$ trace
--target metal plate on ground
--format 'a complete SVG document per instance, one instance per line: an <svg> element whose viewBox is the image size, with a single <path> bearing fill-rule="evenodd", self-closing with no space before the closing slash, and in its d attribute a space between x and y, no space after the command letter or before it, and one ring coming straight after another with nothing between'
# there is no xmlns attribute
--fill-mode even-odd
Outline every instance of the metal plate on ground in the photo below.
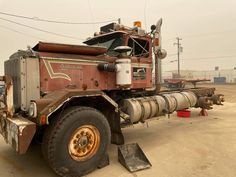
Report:
<svg viewBox="0 0 236 177"><path fill-rule="evenodd" d="M152 166L151 164L145 155L140 147L137 143L131 143L133 144L129 144L118 146L118 159L121 164L127 169L131 172L133 172L149 168Z"/></svg>

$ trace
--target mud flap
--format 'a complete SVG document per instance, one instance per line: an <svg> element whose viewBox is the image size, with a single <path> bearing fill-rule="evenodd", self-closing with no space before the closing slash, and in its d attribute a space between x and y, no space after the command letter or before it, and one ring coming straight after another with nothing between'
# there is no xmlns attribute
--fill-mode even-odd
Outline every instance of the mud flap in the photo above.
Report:
<svg viewBox="0 0 236 177"><path fill-rule="evenodd" d="M127 144L119 146L118 147L118 159L121 164L127 169L131 172L133 172L149 168L152 166L151 164L145 155L140 147L137 143L132 143L134 144Z"/></svg>
<svg viewBox="0 0 236 177"><path fill-rule="evenodd" d="M105 154L105 155L101 160L97 168L98 168L101 169L99 168L104 168L104 167L109 165L110 163L108 154Z"/></svg>
<svg viewBox="0 0 236 177"><path fill-rule="evenodd" d="M6 118L2 117L0 120L0 132L3 136L6 142L6 143L10 144L15 151L19 154L25 154L29 146L36 131L36 124L22 117L12 118Z"/></svg>

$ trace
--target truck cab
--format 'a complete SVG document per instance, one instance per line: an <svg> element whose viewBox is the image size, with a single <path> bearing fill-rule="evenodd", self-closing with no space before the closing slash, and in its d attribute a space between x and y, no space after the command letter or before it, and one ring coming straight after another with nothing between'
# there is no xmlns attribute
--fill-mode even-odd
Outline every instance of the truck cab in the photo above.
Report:
<svg viewBox="0 0 236 177"><path fill-rule="evenodd" d="M159 20L157 25L152 26L150 34L146 32L138 25L130 28L123 25L114 23L101 27L100 31L83 43L87 45L77 45L40 42L28 50L15 52L5 63L5 75L0 78L5 84L5 93L2 100L3 105L0 110L0 131L6 142L12 146L18 154L25 154L35 136L42 135L42 149L43 155L55 173L61 176L81 176L109 164L107 149L110 142L116 144L125 144L120 124L129 126L159 116L192 107L199 107L203 109L211 109L212 104L220 104L224 101L223 96L214 94L215 88L197 88L186 90L180 90L172 92L160 92L160 60L167 55L161 48L161 37L160 28L163 20ZM153 71L155 71L155 83L152 77Z"/></svg>

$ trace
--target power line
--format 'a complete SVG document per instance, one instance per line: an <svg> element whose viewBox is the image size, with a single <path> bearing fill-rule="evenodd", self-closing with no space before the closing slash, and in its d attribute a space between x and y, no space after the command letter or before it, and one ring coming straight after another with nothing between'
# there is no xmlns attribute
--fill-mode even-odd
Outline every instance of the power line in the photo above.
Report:
<svg viewBox="0 0 236 177"><path fill-rule="evenodd" d="M88 3L91 17L92 22L94 22L94 17L92 9L92 4L91 6L90 0L88 0ZM95 31L95 25L96 24L92 23L93 31Z"/></svg>
<svg viewBox="0 0 236 177"><path fill-rule="evenodd" d="M173 38L169 38L162 41L167 42L168 41L169 42L173 42L173 40L176 40L176 37L171 37Z"/></svg>
<svg viewBox="0 0 236 177"><path fill-rule="evenodd" d="M178 54L176 53L172 54L167 54L167 56L174 56Z"/></svg>
<svg viewBox="0 0 236 177"><path fill-rule="evenodd" d="M216 35L221 34L233 32L235 32L235 30L230 30L226 31L223 31L207 33L191 34L181 35L182 37L187 38L203 37L207 37ZM170 38L162 41L167 42L168 40L168 43L172 41L171 40L177 39L175 38Z"/></svg>
<svg viewBox="0 0 236 177"><path fill-rule="evenodd" d="M231 58L235 58L236 56L236 55L232 55L228 56L222 56L208 57L192 58L184 58L180 60L203 60L214 59L218 59Z"/></svg>
<svg viewBox="0 0 236 177"><path fill-rule="evenodd" d="M197 60L200 62L210 62L206 60L213 59L219 59L232 58L236 58L236 55L232 55L230 56L222 56L210 57L206 57L192 58L184 58L180 59L183 60L188 61L186 60L190 61ZM167 62L162 65L167 65L175 62L179 60L175 60L167 61L169 60L165 60L163 61Z"/></svg>
<svg viewBox="0 0 236 177"><path fill-rule="evenodd" d="M53 32L48 31L43 29L38 28L27 25L17 22L3 18L0 17L1 20L9 22L15 24L26 27L32 29L42 32L58 36L68 38L79 40L85 40L83 39L72 36L61 34Z"/></svg>
<svg viewBox="0 0 236 177"><path fill-rule="evenodd" d="M145 28L147 31L147 17L146 13L147 7L147 0L145 0L144 3L145 3L144 6L144 22Z"/></svg>
<svg viewBox="0 0 236 177"><path fill-rule="evenodd" d="M235 32L235 30L231 30L227 31L215 32L211 33L213 32L209 33L205 33L193 34L182 35L186 38L201 37L206 37L215 35L227 33L231 32Z"/></svg>
<svg viewBox="0 0 236 177"><path fill-rule="evenodd" d="M21 32L11 28L1 25L0 26L0 27L6 29L10 31L12 31L19 34L29 37L41 40L43 39L26 33ZM44 38L43 40L45 40Z"/></svg>
<svg viewBox="0 0 236 177"><path fill-rule="evenodd" d="M43 22L53 23L62 24L78 25L83 25L96 24L107 23L116 21L118 20L108 20L104 21L90 22L76 22L62 21L52 20L39 18L37 17L31 17L25 16L14 14L2 12L0 12L0 14L13 17L21 18L31 20Z"/></svg>

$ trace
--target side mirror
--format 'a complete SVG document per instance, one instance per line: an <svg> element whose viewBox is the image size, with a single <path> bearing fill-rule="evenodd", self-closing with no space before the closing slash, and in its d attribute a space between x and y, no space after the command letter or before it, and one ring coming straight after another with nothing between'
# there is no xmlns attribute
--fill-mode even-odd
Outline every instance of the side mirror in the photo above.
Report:
<svg viewBox="0 0 236 177"><path fill-rule="evenodd" d="M151 25L151 32L152 34L155 29L156 31L156 25Z"/></svg>
<svg viewBox="0 0 236 177"><path fill-rule="evenodd" d="M164 59L167 55L167 51L163 49L161 49L157 54L159 59Z"/></svg>

